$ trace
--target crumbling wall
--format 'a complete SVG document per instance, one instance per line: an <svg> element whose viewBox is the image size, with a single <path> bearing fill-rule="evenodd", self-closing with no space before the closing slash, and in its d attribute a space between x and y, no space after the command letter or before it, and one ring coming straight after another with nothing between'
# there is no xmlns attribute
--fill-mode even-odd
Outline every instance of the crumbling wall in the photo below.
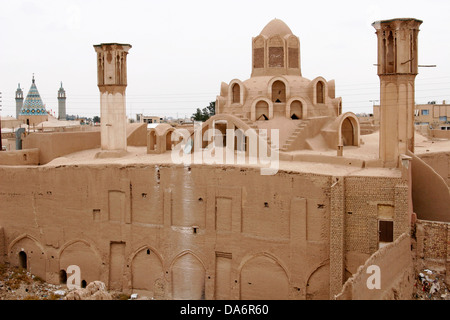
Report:
<svg viewBox="0 0 450 320"><path fill-rule="evenodd" d="M403 234L393 242L381 248L367 259L364 265L360 266L354 275L346 281L341 292L334 298L337 300L380 300L391 299L407 300L412 298L413 290L413 285L415 280L413 258L411 251L411 240L408 233ZM374 277L379 273L380 287L373 287L377 282Z"/></svg>
<svg viewBox="0 0 450 320"><path fill-rule="evenodd" d="M58 283L71 264L81 267L81 279L88 283L97 280L104 282L108 287L130 292L135 290L157 298L236 299L330 299L330 236L331 194L332 176L316 174L280 171L274 176L262 176L258 168L224 166L153 164L138 163L125 165L115 164L103 164L27 167L0 167L0 201L3 206L0 223L4 227L8 261L15 265L19 264L20 251L26 254L27 264L39 273L42 278L52 283ZM398 178L354 177L346 181L345 197L354 188L361 189L357 197L341 201L342 215L351 207L354 215L363 217L379 189L383 189L382 195L396 203ZM359 239L365 239L377 231L363 223L350 224L341 229L339 239L347 239L347 231ZM355 243L350 244L353 251L360 250Z"/></svg>
<svg viewBox="0 0 450 320"><path fill-rule="evenodd" d="M445 274L445 281L448 286L450 283L450 223L421 220L418 220L416 224L417 256L418 269L425 267L429 267L439 271Z"/></svg>

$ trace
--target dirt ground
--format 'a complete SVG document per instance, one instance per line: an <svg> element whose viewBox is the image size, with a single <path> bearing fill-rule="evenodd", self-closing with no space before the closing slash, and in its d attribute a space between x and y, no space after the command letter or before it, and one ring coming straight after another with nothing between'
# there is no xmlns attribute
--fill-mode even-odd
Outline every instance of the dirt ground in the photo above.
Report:
<svg viewBox="0 0 450 320"><path fill-rule="evenodd" d="M33 275L25 270L15 267L8 267L5 265L0 265L0 300L64 300L65 296L70 292L66 285L55 285L44 282L43 279ZM111 294L112 300L127 300L131 299L131 296L118 292L108 292Z"/></svg>
<svg viewBox="0 0 450 320"><path fill-rule="evenodd" d="M0 300L64 300L67 295L70 291L66 285L55 285L46 283L40 278L31 274L25 270L14 267L8 267L4 265L0 265ZM444 281L444 275L430 269L425 268L419 272L416 278L414 293L410 300L450 300L450 291ZM134 298L121 292L109 292L113 300L131 300ZM136 299L141 299L145 297L140 297Z"/></svg>

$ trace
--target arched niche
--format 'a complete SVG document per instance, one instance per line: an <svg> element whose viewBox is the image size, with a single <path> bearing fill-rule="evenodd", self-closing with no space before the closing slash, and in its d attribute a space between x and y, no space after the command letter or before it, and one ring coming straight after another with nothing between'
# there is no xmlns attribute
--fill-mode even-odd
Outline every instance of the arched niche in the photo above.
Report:
<svg viewBox="0 0 450 320"><path fill-rule="evenodd" d="M285 45L283 40L280 36L276 35L268 39L268 64L269 68L284 68L285 66Z"/></svg>
<svg viewBox="0 0 450 320"><path fill-rule="evenodd" d="M244 103L244 90L245 86L244 86L243 82L238 79L233 79L229 84L228 96L228 100L230 104L238 104L243 105Z"/></svg>
<svg viewBox="0 0 450 320"><path fill-rule="evenodd" d="M137 250L137 251L133 256L131 262L131 272L132 290L140 290L144 291L152 297L159 299L163 299L165 296L165 291L164 272L162 260L159 254L154 249L147 246L144 246Z"/></svg>
<svg viewBox="0 0 450 320"><path fill-rule="evenodd" d="M322 77L318 77L311 81L310 85L312 88L312 95L313 99L312 99L314 104L323 104L327 102L326 97L327 99L328 93L328 88L326 80Z"/></svg>
<svg viewBox="0 0 450 320"><path fill-rule="evenodd" d="M253 39L253 68L264 68L265 66L265 40L263 36L259 36Z"/></svg>
<svg viewBox="0 0 450 320"><path fill-rule="evenodd" d="M273 117L273 102L270 100L264 97L259 97L254 100L251 106L251 120L254 121L267 120L271 120ZM264 113L265 117L263 115Z"/></svg>
<svg viewBox="0 0 450 320"><path fill-rule="evenodd" d="M285 300L289 299L289 279L285 270L277 260L277 259L267 254L260 254L251 258L245 262L240 271L240 300Z"/></svg>
<svg viewBox="0 0 450 320"><path fill-rule="evenodd" d="M24 234L12 241L9 247L8 252L10 264L25 269L34 275L38 276L43 279L46 279L46 263L47 257L44 249L40 242L32 236Z"/></svg>
<svg viewBox="0 0 450 320"><path fill-rule="evenodd" d="M338 141L344 146L360 146L360 129L359 122L356 116L352 113L348 112L343 115L339 125L338 132Z"/></svg>
<svg viewBox="0 0 450 320"><path fill-rule="evenodd" d="M307 117L307 105L306 101L302 98L298 97L292 97L286 104L286 118L289 118L293 120L302 119L306 119Z"/></svg>
<svg viewBox="0 0 450 320"><path fill-rule="evenodd" d="M106 281L102 276L102 261L98 252L88 241L79 239L80 240L74 240L67 243L62 247L59 253L59 271L63 270L67 272L67 268L71 265L77 265L80 269L81 275L81 281L85 280L87 284L94 281Z"/></svg>
<svg viewBox="0 0 450 320"><path fill-rule="evenodd" d="M191 252L186 252L179 255L174 261L171 268L172 296L173 300L205 300L205 277L206 273L204 265L198 257Z"/></svg>
<svg viewBox="0 0 450 320"><path fill-rule="evenodd" d="M317 268L310 276L307 282L306 293L306 300L329 300L330 296L330 271L329 264L325 264Z"/></svg>

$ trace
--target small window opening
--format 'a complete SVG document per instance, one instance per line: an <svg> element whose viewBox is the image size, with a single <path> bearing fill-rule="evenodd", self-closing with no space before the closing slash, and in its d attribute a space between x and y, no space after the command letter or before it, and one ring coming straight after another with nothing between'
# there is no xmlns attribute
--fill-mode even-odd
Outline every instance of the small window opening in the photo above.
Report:
<svg viewBox="0 0 450 320"><path fill-rule="evenodd" d="M82 280L81 285L82 288L86 288L87 284L86 280Z"/></svg>
<svg viewBox="0 0 450 320"><path fill-rule="evenodd" d="M27 269L27 256L25 252L24 251L20 251L22 252L19 252L19 267L25 269Z"/></svg>
<svg viewBox="0 0 450 320"><path fill-rule="evenodd" d="M150 255L150 249L147 249L147 255Z"/></svg>
<svg viewBox="0 0 450 320"><path fill-rule="evenodd" d="M326 206L323 204L318 204L317 207L318 209L322 209Z"/></svg>
<svg viewBox="0 0 450 320"><path fill-rule="evenodd" d="M268 202L264 202L264 207L269 207L269 206Z"/></svg>
<svg viewBox="0 0 450 320"><path fill-rule="evenodd" d="M67 282L67 275L66 271L62 269L61 271L60 269L59 276L59 280L60 284L66 284Z"/></svg>

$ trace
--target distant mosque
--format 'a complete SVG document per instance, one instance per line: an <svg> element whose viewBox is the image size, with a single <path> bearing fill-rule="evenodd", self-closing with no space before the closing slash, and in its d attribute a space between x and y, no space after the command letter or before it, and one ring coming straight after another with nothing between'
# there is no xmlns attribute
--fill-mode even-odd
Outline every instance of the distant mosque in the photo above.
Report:
<svg viewBox="0 0 450 320"><path fill-rule="evenodd" d="M28 125L36 125L43 122L48 120L49 113L46 109L35 83L35 79L33 74L32 82L31 86L26 97L24 102L23 91L20 87L20 82L17 89L15 97L16 103L16 118L24 123ZM66 95L61 81L61 86L58 91L58 120L66 120Z"/></svg>

